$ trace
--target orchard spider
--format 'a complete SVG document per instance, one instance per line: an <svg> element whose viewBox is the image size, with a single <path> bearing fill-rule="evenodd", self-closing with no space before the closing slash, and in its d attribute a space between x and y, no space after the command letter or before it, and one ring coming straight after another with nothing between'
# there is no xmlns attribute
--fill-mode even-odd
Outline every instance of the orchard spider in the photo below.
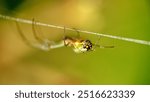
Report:
<svg viewBox="0 0 150 102"><path fill-rule="evenodd" d="M25 42L29 45L36 48L46 51L48 51L52 49L66 46L67 47L72 47L75 52L78 53L82 53L92 51L97 47L102 48L112 48L115 46L102 46L97 44L100 39L100 35L98 40L94 45L90 40L86 39L82 39L82 38L78 36L79 37L75 37L65 36L65 26L64 29L64 35L63 39L59 40L61 41L57 43L53 41L47 39L43 39L39 37L35 29L35 27L36 23L34 19L31 21L33 22L32 25L32 29L34 38L36 39L38 43L32 43L26 38L21 29L18 23L19 22L16 22L17 28L21 37L24 41ZM76 30L78 34L79 36L79 32Z"/></svg>

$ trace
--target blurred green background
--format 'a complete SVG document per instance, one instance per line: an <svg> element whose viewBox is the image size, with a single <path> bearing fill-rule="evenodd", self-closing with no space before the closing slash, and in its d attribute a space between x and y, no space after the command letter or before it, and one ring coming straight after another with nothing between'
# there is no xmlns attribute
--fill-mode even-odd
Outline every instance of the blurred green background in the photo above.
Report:
<svg viewBox="0 0 150 102"><path fill-rule="evenodd" d="M110 84L115 84L120 85L124 84L128 85L133 84L150 84L150 46L143 45L130 42L123 41L102 37L99 44L104 45L113 45L116 47L112 49L102 49L96 48L95 51L87 53L79 54L74 53L71 48L64 47L46 52L36 49L30 47L25 44L20 37L18 31L14 22L6 20L0 19L0 84L68 84L103 84L101 85ZM59 25L85 30L96 32L109 34L133 38L146 40L150 40L150 0L0 0L0 13L3 14L16 17L30 19L34 18L38 21L50 24ZM57 40L61 39L63 31L58 29L43 27L38 26L37 29L40 29L44 36L45 37L51 40ZM32 30L32 26L28 24L20 24L22 30L26 35L31 42L34 42ZM93 42L97 42L98 36L85 34L80 33L80 36L84 38L89 39ZM77 32L69 32L68 30L67 34L73 34Z"/></svg>

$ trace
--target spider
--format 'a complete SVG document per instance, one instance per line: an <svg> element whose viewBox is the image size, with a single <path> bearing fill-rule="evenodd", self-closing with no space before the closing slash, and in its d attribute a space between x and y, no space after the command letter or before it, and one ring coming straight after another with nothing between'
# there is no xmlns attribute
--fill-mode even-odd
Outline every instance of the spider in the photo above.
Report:
<svg viewBox="0 0 150 102"><path fill-rule="evenodd" d="M72 47L74 51L74 52L78 53L82 53L92 51L97 47L102 48L112 48L115 46L102 46L97 44L100 39L100 35L98 41L94 44L89 40L88 39L84 39L78 36L79 37L75 37L65 36L65 26L64 29L64 35L63 39L59 42L57 43L53 41L47 39L43 39L39 37L35 29L35 27L36 23L34 19L31 21L33 22L32 25L32 29L34 38L36 39L38 43L32 43L26 38L21 29L19 24L17 23L19 22L16 22L17 28L21 37L24 42L30 46L34 47L35 48L42 49L40 50L48 51L55 48L58 48L66 46L67 47ZM78 34L79 36L79 32L76 30Z"/></svg>

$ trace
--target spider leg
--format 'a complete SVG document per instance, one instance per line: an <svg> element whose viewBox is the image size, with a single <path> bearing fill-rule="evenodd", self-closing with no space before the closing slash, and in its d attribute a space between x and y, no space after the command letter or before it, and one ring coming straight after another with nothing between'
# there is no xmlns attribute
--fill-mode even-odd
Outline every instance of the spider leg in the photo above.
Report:
<svg viewBox="0 0 150 102"><path fill-rule="evenodd" d="M32 47L40 49L46 51L48 51L55 48L59 48L64 46L64 42L60 41L62 42L56 43L53 41L47 40L49 39L44 39L44 40L37 36L34 25L33 23L33 26L32 26L35 39L39 42L37 43L31 43L25 36L25 34L23 34L22 30L18 22L16 22L16 25L19 33L23 41L28 45Z"/></svg>
<svg viewBox="0 0 150 102"><path fill-rule="evenodd" d="M28 39L27 41L27 39L23 33L21 29L19 24L18 23L17 21L16 23L17 29L22 39L27 45L32 46L32 45Z"/></svg>
<svg viewBox="0 0 150 102"><path fill-rule="evenodd" d="M77 33L77 38L80 38L79 30L75 28L73 28Z"/></svg>
<svg viewBox="0 0 150 102"><path fill-rule="evenodd" d="M105 48L114 48L116 46L102 46Z"/></svg>
<svg viewBox="0 0 150 102"><path fill-rule="evenodd" d="M16 22L17 29L23 41L29 46L43 50L47 51L51 49L45 45L44 46L44 42L43 44L39 43L31 43L25 36L25 34L23 34L22 30L18 22Z"/></svg>
<svg viewBox="0 0 150 102"><path fill-rule="evenodd" d="M102 36L98 35L99 37L96 43L92 45L94 45L93 51L96 47L103 48L114 48L114 46L104 46L98 45L99 40L100 42L101 37Z"/></svg>
<svg viewBox="0 0 150 102"><path fill-rule="evenodd" d="M94 46L101 48L114 48L114 46L107 46L95 45L94 43Z"/></svg>
<svg viewBox="0 0 150 102"><path fill-rule="evenodd" d="M66 27L64 26L63 38L64 40L66 36Z"/></svg>
<svg viewBox="0 0 150 102"><path fill-rule="evenodd" d="M95 43L94 45L93 43L94 47L93 45L93 50L98 46L100 47L100 45L98 45L98 44L101 38L100 34L99 36L98 34L98 39Z"/></svg>
<svg viewBox="0 0 150 102"><path fill-rule="evenodd" d="M39 35L39 39L41 37L41 38L44 38L42 30L40 26L36 26L36 22L35 22L35 28L38 36ZM39 34L40 34L40 35Z"/></svg>
<svg viewBox="0 0 150 102"><path fill-rule="evenodd" d="M43 39L39 37L36 30L35 31L36 28L35 27L36 23L34 19L32 19L32 23L33 21L32 26L33 34L35 38L39 43L40 44L36 44L36 48L37 47L43 50L47 51L51 50L51 45L55 45L55 43L54 42L47 39Z"/></svg>
<svg viewBox="0 0 150 102"><path fill-rule="evenodd" d="M36 30L35 29L36 22L35 21L33 17L32 22L32 28L33 34L35 38L39 43L43 43L44 41L44 40L40 38L37 34Z"/></svg>

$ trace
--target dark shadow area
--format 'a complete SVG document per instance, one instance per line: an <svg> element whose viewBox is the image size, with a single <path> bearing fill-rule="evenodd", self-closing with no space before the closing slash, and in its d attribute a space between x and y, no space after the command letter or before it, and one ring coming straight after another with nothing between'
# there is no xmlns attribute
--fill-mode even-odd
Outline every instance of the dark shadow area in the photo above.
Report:
<svg viewBox="0 0 150 102"><path fill-rule="evenodd" d="M23 4L25 0L2 0L1 3L1 7L2 5L1 11L4 11L2 12L9 15L13 14L14 11L22 4Z"/></svg>

